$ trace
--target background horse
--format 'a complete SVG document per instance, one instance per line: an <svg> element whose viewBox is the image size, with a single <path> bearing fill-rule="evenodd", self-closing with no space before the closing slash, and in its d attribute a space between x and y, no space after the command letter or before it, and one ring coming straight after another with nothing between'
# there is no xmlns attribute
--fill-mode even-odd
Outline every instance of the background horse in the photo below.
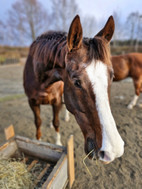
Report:
<svg viewBox="0 0 142 189"><path fill-rule="evenodd" d="M139 96L142 91L142 53L128 53L130 54L116 56L112 56L112 58L111 58L114 71L114 81L119 81L128 77L131 77L133 79L135 90L135 95L130 103L129 102L128 108L131 109L135 106Z"/></svg>
<svg viewBox="0 0 142 189"><path fill-rule="evenodd" d="M110 87L113 77L113 71L110 58L109 43L112 37L114 30L114 22L113 17L110 17L102 30L93 38L84 38L79 16L77 15L72 22L68 34L61 32L49 32L42 35L35 40L31 46L25 68L24 75L24 85L27 96L30 93L29 88L34 91L36 87L34 85L36 81L38 84L38 94L44 94L44 96L48 95L47 88L52 84L60 80L64 81L64 98L67 109L73 114L83 133L85 141L85 151L87 154L91 151L89 157L93 159L99 159L105 162L110 162L124 153L124 143L117 130L115 122L111 112L109 100ZM33 105L37 105L35 94L34 92L29 98L29 102L33 103L29 106ZM58 124L54 125L58 137L60 137Z"/></svg>

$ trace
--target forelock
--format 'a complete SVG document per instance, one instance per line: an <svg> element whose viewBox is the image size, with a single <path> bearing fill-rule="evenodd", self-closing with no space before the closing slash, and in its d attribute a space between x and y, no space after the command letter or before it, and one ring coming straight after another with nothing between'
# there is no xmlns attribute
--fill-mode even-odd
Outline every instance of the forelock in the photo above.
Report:
<svg viewBox="0 0 142 189"><path fill-rule="evenodd" d="M106 64L111 64L110 59L110 50L108 44L106 44L106 42L102 39L98 37L93 37L95 38L87 39L89 38L84 38L84 41L83 41L86 46L87 44L89 51L89 57L90 61L88 62L92 62L93 59L97 61L101 61L105 63Z"/></svg>

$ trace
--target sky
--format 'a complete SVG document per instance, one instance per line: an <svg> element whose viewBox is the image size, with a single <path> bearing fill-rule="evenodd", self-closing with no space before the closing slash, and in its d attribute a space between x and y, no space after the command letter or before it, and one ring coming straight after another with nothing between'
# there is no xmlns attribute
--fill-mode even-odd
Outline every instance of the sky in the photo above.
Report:
<svg viewBox="0 0 142 189"><path fill-rule="evenodd" d="M119 15L120 15L119 20L126 29L127 27L127 18L130 13L135 12L139 12L140 15L142 15L142 0L75 0L78 5L79 11L78 15L79 14L81 18L81 20L88 17L88 16L93 17L96 22L96 26L95 31L98 32L104 25L108 19L111 14L112 16L114 12L116 12L118 16ZM4 24L6 22L4 22L7 18L7 12L17 0L0 0L0 20L2 20ZM49 14L52 12L51 5L52 0L37 0L40 1L43 6L49 13ZM120 38L124 38L124 36L121 36L119 35ZM60 2L63 0L57 0ZM71 20L73 19L72 17ZM115 31L116 33L116 28ZM20 1L22 0L18 0Z"/></svg>
<svg viewBox="0 0 142 189"><path fill-rule="evenodd" d="M97 20L102 19L106 19L106 21L108 17L113 14L114 10L115 11L119 14L121 14L121 18L125 20L129 14L129 13L138 11L141 15L142 13L142 0L76 0L77 4L78 4L79 8L84 16L87 15L93 16L94 15ZM7 11L16 0L0 0L0 19L5 20L6 18L6 13ZM47 10L51 11L50 10L50 4L49 0L39 0Z"/></svg>
<svg viewBox="0 0 142 189"><path fill-rule="evenodd" d="M93 15L98 19L103 18L103 20L106 16L106 18L113 14L114 10L115 11L119 14L120 13L122 18L126 19L126 18L129 14L129 13L138 11L141 15L142 13L142 0L77 0L79 6L85 15L86 14Z"/></svg>

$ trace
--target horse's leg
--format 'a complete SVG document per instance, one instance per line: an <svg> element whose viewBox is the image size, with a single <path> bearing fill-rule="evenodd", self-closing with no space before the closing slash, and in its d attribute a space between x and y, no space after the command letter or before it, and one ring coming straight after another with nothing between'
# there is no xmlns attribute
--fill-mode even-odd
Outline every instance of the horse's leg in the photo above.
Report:
<svg viewBox="0 0 142 189"><path fill-rule="evenodd" d="M56 133L55 140L56 140L56 144L58 145L62 145L61 141L61 137L59 131L59 114L62 104L61 106L61 102L58 104L54 104L52 105L53 111L53 125L55 129Z"/></svg>
<svg viewBox="0 0 142 189"><path fill-rule="evenodd" d="M141 78L141 82L140 93L142 93L142 76ZM142 108L142 104L141 102L138 106Z"/></svg>
<svg viewBox="0 0 142 189"><path fill-rule="evenodd" d="M139 96L135 94L131 102L129 103L128 108L129 109L133 109L133 108L136 104L139 97Z"/></svg>
<svg viewBox="0 0 142 189"><path fill-rule="evenodd" d="M69 112L66 108L65 112L65 116L64 119L67 123L68 122L70 118ZM52 128L53 128L53 123L51 122L49 127Z"/></svg>
<svg viewBox="0 0 142 189"><path fill-rule="evenodd" d="M41 137L41 132L40 128L41 124L40 113L40 105L38 105L34 102L30 100L29 99L29 104L34 114L34 119L36 127L36 137L39 141Z"/></svg>
<svg viewBox="0 0 142 189"><path fill-rule="evenodd" d="M65 121L68 122L70 118L69 113L69 112L66 108L65 113Z"/></svg>
<svg viewBox="0 0 142 189"><path fill-rule="evenodd" d="M136 104L140 94L141 86L141 80L139 79L135 80L134 78L133 82L134 80L135 94L132 100L128 106L128 109L132 109Z"/></svg>

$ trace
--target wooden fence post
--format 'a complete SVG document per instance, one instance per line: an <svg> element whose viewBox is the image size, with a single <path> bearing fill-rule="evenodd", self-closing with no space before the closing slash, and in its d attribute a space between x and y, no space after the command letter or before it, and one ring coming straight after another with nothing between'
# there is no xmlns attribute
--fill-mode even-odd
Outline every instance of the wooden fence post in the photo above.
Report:
<svg viewBox="0 0 142 189"><path fill-rule="evenodd" d="M71 135L68 141L67 146L67 150L68 164L68 172L69 184L69 188L71 188L75 179L75 175L74 162L74 146L73 139L73 135Z"/></svg>

